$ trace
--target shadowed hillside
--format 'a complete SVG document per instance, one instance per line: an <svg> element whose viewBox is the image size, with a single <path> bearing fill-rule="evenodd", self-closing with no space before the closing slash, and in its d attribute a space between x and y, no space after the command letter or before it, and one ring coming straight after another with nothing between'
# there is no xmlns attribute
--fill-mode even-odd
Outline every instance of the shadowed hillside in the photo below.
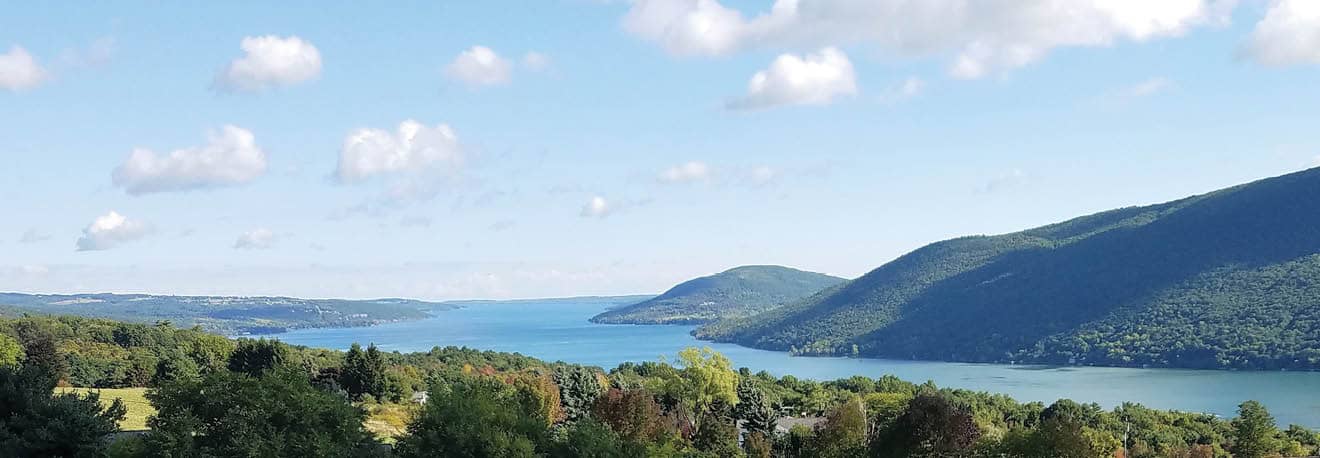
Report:
<svg viewBox="0 0 1320 458"><path fill-rule="evenodd" d="M1320 369L1320 169L1313 169L1168 203L1105 212L1013 234L960 238L928 245L835 289L765 314L713 324L697 331L704 338L809 354L862 354L870 356L967 361L1023 361L1053 363L1203 367Z"/></svg>

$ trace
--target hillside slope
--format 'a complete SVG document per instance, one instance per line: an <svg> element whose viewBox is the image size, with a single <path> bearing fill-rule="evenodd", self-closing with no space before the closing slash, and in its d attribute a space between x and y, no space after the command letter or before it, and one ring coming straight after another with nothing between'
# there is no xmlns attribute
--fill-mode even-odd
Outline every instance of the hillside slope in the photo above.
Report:
<svg viewBox="0 0 1320 458"><path fill-rule="evenodd" d="M804 354L858 354L867 356L958 361L1261 369L1320 369L1320 169L1313 169L1162 204L1110 211L1007 235L967 237L931 244L899 258L833 290L763 314L711 324L698 330L697 337Z"/></svg>
<svg viewBox="0 0 1320 458"><path fill-rule="evenodd" d="M168 320L178 326L200 326L207 331L230 334L283 332L295 328L363 326L387 322L422 319L429 315L423 310L435 311L458 308L453 305L402 299L348 300L340 299L305 299L284 297L182 296L96 293L92 294L40 294L0 293L0 313L18 314L23 312L105 318L125 321L150 323Z"/></svg>
<svg viewBox="0 0 1320 458"><path fill-rule="evenodd" d="M632 305L607 311L592 318L592 322L612 324L687 324L708 322L720 318L744 316L768 310L793 301L799 300L845 281L841 278L779 266L742 266L713 275L686 281L655 297Z"/></svg>

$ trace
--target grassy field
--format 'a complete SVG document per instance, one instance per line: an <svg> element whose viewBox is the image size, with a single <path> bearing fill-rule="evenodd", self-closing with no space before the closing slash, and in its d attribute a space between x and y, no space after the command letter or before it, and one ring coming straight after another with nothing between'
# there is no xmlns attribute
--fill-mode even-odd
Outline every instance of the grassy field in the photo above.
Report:
<svg viewBox="0 0 1320 458"><path fill-rule="evenodd" d="M374 404L365 407L368 413L368 417L364 422L364 427L386 443L393 443L397 437L403 435L406 430L407 424L414 412L415 407L398 404Z"/></svg>
<svg viewBox="0 0 1320 458"><path fill-rule="evenodd" d="M97 389L92 388L56 388L57 392L65 392L84 393L88 391L100 391L100 401L107 406L115 399L121 399L127 408L126 417L120 423L121 429L126 431L143 430L147 429L146 422L147 418L156 412L144 396L146 388Z"/></svg>
<svg viewBox="0 0 1320 458"><path fill-rule="evenodd" d="M56 391L62 393L68 392L83 393L90 391L99 391L101 395L100 401L107 406L115 399L122 399L127 409L127 414L124 420L120 422L121 429L125 431L147 430L146 421L148 417L156 412L144 396L146 388L97 389L92 388L57 388ZM396 404L375 404L366 406L368 417L364 423L365 428L388 443L405 431L407 422L412 414L412 406Z"/></svg>

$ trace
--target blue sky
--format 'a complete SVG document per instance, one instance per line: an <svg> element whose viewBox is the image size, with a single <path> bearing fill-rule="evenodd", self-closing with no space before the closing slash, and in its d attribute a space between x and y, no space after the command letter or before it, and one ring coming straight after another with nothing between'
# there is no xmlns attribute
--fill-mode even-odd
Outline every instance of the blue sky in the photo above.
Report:
<svg viewBox="0 0 1320 458"><path fill-rule="evenodd" d="M10 4L0 20L0 290L38 292L143 292L185 294L273 294L318 297L498 298L658 292L678 281L744 264L778 264L854 277L923 244L959 235L1004 233L1116 207L1154 203L1319 165L1320 11L1311 0L1142 2L1091 0L872 2L809 0L770 2L696 0L401 2L385 6L341 2L193 4L172 3ZM411 119L421 129L415 140L397 131Z"/></svg>

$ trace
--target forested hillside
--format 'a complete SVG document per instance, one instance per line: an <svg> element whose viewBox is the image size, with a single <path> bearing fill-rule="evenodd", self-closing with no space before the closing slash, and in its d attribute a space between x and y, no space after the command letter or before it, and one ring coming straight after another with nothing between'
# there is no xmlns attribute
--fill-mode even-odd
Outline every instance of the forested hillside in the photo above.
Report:
<svg viewBox="0 0 1320 458"><path fill-rule="evenodd" d="M1262 369L1320 369L1320 169L1312 169L1163 204L1120 209L1007 235L966 237L935 243L907 254L829 292L756 316L713 323L698 330L699 337L806 354L858 354L866 356L960 361Z"/></svg>
<svg viewBox="0 0 1320 458"><path fill-rule="evenodd" d="M433 303L404 299L345 300L341 299L305 299L284 297L192 296L179 296L136 294L38 294L0 293L0 309L50 314L76 315L146 323L166 321L185 326L197 325L208 331L229 334L282 332L288 329L316 327L347 327L426 318L425 310L442 310L459 307L451 304Z"/></svg>
<svg viewBox="0 0 1320 458"><path fill-rule="evenodd" d="M709 322L721 318L745 316L772 309L792 301L796 301L843 282L841 278L779 266L742 266L709 276L686 281L655 297L632 305L611 310L592 318L592 322L612 324L689 324Z"/></svg>

